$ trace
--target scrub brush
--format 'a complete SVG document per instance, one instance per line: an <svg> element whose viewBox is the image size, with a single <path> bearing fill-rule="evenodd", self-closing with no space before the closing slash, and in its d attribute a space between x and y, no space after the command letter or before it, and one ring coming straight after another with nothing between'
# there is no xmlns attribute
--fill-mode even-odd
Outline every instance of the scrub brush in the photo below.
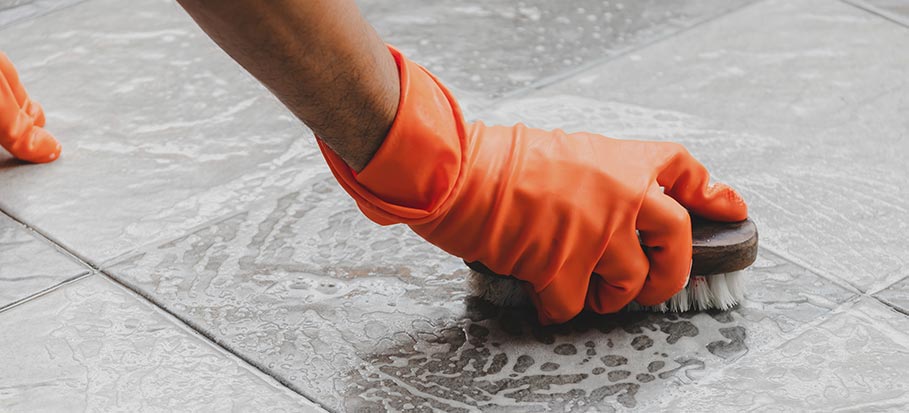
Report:
<svg viewBox="0 0 909 413"><path fill-rule="evenodd" d="M668 301L656 306L642 306L634 302L624 307L626 311L680 312L713 309L726 310L736 307L744 298L744 270L754 262L757 255L758 235L756 225L750 219L733 223L722 223L703 220L692 216L692 239L693 249L691 275L687 286ZM512 277L495 274L480 262L465 262L471 269L468 286L471 294L503 307L514 307L533 306L525 290L530 284Z"/></svg>

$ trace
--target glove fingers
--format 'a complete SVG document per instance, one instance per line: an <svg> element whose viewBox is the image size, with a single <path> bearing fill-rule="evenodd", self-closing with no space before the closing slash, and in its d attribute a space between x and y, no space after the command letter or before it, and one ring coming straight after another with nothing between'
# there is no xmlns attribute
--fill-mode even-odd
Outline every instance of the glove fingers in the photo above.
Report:
<svg viewBox="0 0 909 413"><path fill-rule="evenodd" d="M711 185L709 173L705 167L680 145L673 144L677 152L670 162L657 176L657 182L665 188L665 194L671 197L694 214L710 220L731 222L745 220L748 215L747 206L739 194L729 186L718 183Z"/></svg>
<svg viewBox="0 0 909 413"><path fill-rule="evenodd" d="M17 73L12 63L4 53L0 51L0 77L5 78L15 98L16 102L20 108L25 107L27 102L28 96L23 86L20 81Z"/></svg>
<svg viewBox="0 0 909 413"><path fill-rule="evenodd" d="M580 313L583 309L590 281L591 276L569 271L564 271L565 273L556 275L547 287L537 293L531 292L530 296L537 311L540 323L544 325L564 323L570 320Z"/></svg>
<svg viewBox="0 0 909 413"><path fill-rule="evenodd" d="M21 160L34 163L44 163L51 162L59 158L61 151L61 146L57 140L48 132L40 127L34 127L29 134L21 137L10 145L5 147L13 156Z"/></svg>
<svg viewBox="0 0 909 413"><path fill-rule="evenodd" d="M587 308L599 314L613 313L618 311L637 297L643 286L650 267L648 259L638 242L637 235L632 232L625 237L613 239L594 271L596 275L592 278L586 301Z"/></svg>
<svg viewBox="0 0 909 413"><path fill-rule="evenodd" d="M21 110L14 97L11 89L3 76L0 76L0 144L6 144L6 140L16 139L26 132L34 124L25 112Z"/></svg>
<svg viewBox="0 0 909 413"><path fill-rule="evenodd" d="M32 100L27 100L25 108L26 113L33 119L36 126L43 127L46 125L46 118L42 106L36 102Z"/></svg>
<svg viewBox="0 0 909 413"><path fill-rule="evenodd" d="M642 305L652 306L666 301L683 288L687 281L692 259L692 241L690 217L687 211L673 199L663 194L657 186L653 185L648 191L637 218L637 225L650 265L648 275L640 293L635 300Z"/></svg>

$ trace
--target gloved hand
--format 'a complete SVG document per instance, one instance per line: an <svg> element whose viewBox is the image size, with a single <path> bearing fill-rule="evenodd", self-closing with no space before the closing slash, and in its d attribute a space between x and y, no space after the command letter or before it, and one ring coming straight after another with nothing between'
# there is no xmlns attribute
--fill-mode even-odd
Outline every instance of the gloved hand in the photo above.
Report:
<svg viewBox="0 0 909 413"><path fill-rule="evenodd" d="M715 221L738 221L747 218L747 206L734 190L722 184L709 185L709 173L680 144L618 140L594 134L538 130L520 124L510 127L466 124L454 98L432 74L391 49L398 65L401 82L401 98L396 118L382 146L363 170L356 174L320 140L320 147L336 178L369 218L382 225L404 223L428 241L467 261L479 261L498 274L509 274L533 284L532 296L542 324L560 323L575 317L584 307L601 314L615 312L634 300L643 305L661 304L685 286L689 272L692 252L689 212Z"/></svg>
<svg viewBox="0 0 909 413"><path fill-rule="evenodd" d="M61 150L61 146L53 136L43 128L45 124L45 116L42 108L38 103L30 100L24 88L20 82L15 69L6 55L0 52L0 145L15 157L25 161L37 163L51 162L59 157Z"/></svg>

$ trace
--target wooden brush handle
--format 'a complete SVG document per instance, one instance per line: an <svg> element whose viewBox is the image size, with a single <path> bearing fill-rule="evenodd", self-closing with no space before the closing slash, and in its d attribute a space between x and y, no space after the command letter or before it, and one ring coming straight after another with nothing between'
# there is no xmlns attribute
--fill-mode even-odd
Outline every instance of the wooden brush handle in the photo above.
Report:
<svg viewBox="0 0 909 413"><path fill-rule="evenodd" d="M691 275L707 275L727 273L744 269L751 265L755 260L757 255L758 235L756 225L749 219L739 222L727 223L708 221L692 216L692 233L693 259ZM472 270L489 275L497 275L480 262L465 262Z"/></svg>
<svg viewBox="0 0 909 413"><path fill-rule="evenodd" d="M758 250L758 234L756 226L750 219L744 221L732 223L724 223L708 221L692 216L692 233L693 259L691 275L706 275L727 273L744 269L751 265L756 259Z"/></svg>

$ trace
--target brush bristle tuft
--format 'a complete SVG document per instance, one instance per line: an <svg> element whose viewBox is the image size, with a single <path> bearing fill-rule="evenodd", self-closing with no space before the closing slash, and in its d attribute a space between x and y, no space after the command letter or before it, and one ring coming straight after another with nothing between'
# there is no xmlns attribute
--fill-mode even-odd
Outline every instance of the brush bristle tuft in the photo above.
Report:
<svg viewBox="0 0 909 413"><path fill-rule="evenodd" d="M622 310L630 311L674 312L678 313L693 310L719 309L724 311L734 308L744 300L744 275L742 270L729 273L704 276L692 276L687 286L672 297L668 301L655 306L643 306L635 302L630 303ZM468 282L468 287L472 295L482 298L496 305L504 307L524 307L533 305L523 285L524 282L514 278L496 276L470 271Z"/></svg>
<svg viewBox="0 0 909 413"><path fill-rule="evenodd" d="M691 280L689 287L691 290L690 295L693 302L693 308L696 310L703 310L711 308L713 303L712 296L707 278L703 276L694 276Z"/></svg>

